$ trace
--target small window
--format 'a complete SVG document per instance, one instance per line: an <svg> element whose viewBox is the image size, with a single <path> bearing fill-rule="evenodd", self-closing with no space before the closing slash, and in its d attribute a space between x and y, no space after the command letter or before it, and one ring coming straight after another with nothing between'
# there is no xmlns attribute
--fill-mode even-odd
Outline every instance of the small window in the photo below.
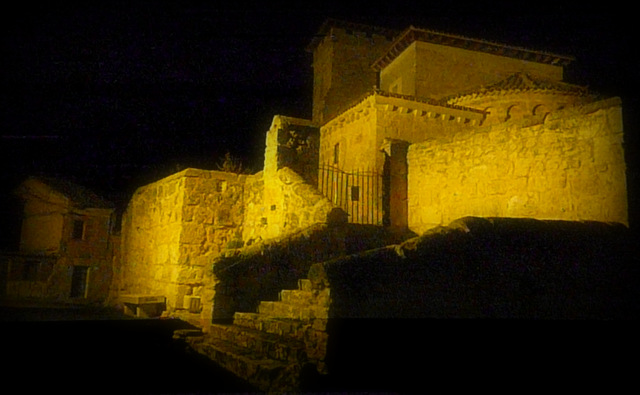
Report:
<svg viewBox="0 0 640 395"><path fill-rule="evenodd" d="M25 281L33 281L37 280L39 263L38 261L26 261L24 264L22 274L22 280Z"/></svg>
<svg viewBox="0 0 640 395"><path fill-rule="evenodd" d="M336 143L334 147L334 151L333 162L334 164L338 164L339 162L340 147L339 143Z"/></svg>
<svg viewBox="0 0 640 395"><path fill-rule="evenodd" d="M216 180L215 186L216 192L222 192L226 191L227 187L227 181L225 180Z"/></svg>
<svg viewBox="0 0 640 395"><path fill-rule="evenodd" d="M354 201L359 201L359 186L352 186L351 189L351 200Z"/></svg>
<svg viewBox="0 0 640 395"><path fill-rule="evenodd" d="M76 240L84 240L85 222L82 220L73 220L73 225L72 238Z"/></svg>

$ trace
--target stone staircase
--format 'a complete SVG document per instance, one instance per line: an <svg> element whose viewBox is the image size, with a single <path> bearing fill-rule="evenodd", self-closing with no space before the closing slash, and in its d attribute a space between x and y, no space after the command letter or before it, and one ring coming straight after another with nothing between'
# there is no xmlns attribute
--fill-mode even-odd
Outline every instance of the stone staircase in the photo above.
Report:
<svg viewBox="0 0 640 395"><path fill-rule="evenodd" d="M262 301L259 305L256 313L238 312L234 314L233 325L212 324L208 333L198 336L188 333L176 333L175 338L182 338L195 350L213 360L221 366L265 392L276 392L299 391L301 384L301 374L303 370L313 367L313 371L322 374L327 373L324 361L327 341L326 326L328 317L329 297L329 289L318 290L312 288L310 280L302 279L298 281L298 290L282 290L279 295L279 301Z"/></svg>

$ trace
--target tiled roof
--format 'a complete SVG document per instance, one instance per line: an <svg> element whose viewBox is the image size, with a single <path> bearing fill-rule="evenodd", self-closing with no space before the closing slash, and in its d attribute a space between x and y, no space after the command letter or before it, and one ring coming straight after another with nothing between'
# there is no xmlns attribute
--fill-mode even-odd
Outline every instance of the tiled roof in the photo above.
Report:
<svg viewBox="0 0 640 395"><path fill-rule="evenodd" d="M420 41L461 48L529 61L554 65L565 66L574 60L572 57L533 50L472 38L429 30L421 29L411 26L397 37L390 47L387 53L373 63L372 68L377 71L381 70L389 64L410 45L416 41Z"/></svg>
<svg viewBox="0 0 640 395"><path fill-rule="evenodd" d="M559 81L549 80L538 78L525 73L520 72L511 75L505 79L498 82L469 91L457 94L444 99L445 102L450 102L456 99L469 96L481 96L497 92L534 91L546 91L552 93L562 93L583 96L588 94L588 90L586 87L574 85Z"/></svg>
<svg viewBox="0 0 640 395"><path fill-rule="evenodd" d="M526 73L520 73L522 72L513 74L507 78L497 83L485 87L484 90L490 91L495 90L527 90L536 89L561 91L571 93L586 93L586 88L584 87L570 84L559 81L550 80L546 80L534 77Z"/></svg>
<svg viewBox="0 0 640 395"><path fill-rule="evenodd" d="M459 93L442 99L443 102L453 104L458 100L463 98L485 96L498 93L517 92L533 92L559 93L578 96L585 96L589 95L589 90L583 86L574 85L559 81L546 80L534 77L526 73L515 73L503 80L490 85L484 86L468 91Z"/></svg>
<svg viewBox="0 0 640 395"><path fill-rule="evenodd" d="M112 203L104 199L92 191L84 187L63 179L50 177L34 177L33 179L45 184L51 188L65 196L77 206L81 208L112 208L115 206Z"/></svg>

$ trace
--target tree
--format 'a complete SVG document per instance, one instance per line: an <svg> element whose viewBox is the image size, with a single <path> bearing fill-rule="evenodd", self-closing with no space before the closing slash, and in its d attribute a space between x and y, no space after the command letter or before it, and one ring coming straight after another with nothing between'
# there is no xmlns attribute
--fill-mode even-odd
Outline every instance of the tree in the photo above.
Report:
<svg viewBox="0 0 640 395"><path fill-rule="evenodd" d="M234 156L229 152L227 152L224 157L223 161L217 164L218 170L231 173L244 174L249 173L250 170L243 167L242 160Z"/></svg>

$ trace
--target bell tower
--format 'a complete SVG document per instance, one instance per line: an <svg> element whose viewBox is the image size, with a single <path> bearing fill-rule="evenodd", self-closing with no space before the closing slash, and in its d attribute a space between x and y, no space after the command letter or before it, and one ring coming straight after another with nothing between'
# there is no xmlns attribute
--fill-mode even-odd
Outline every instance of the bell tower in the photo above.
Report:
<svg viewBox="0 0 640 395"><path fill-rule="evenodd" d="M321 126L339 114L360 97L378 85L378 73L371 68L372 63L380 57L387 50L393 39L398 32L394 30L329 19L321 27L319 31L306 49L313 54L314 83L313 87L313 110L312 119L314 124Z"/></svg>

